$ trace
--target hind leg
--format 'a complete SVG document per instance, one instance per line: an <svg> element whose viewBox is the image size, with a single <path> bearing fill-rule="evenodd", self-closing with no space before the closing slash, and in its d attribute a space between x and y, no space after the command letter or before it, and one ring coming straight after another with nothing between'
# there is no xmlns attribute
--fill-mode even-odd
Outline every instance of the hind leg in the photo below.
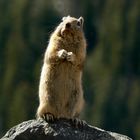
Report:
<svg viewBox="0 0 140 140"><path fill-rule="evenodd" d="M74 116L71 120L72 125L78 128L84 127L83 126L87 123L83 120L79 119L79 116L84 104L84 100L82 96L81 95L81 99L80 97L76 105L75 110Z"/></svg>

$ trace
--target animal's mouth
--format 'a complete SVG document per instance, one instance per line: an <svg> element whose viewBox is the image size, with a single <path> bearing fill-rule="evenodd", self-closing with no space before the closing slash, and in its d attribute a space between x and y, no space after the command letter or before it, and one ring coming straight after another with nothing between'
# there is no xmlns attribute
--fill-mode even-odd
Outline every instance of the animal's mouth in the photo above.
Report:
<svg viewBox="0 0 140 140"><path fill-rule="evenodd" d="M71 33L71 30L67 28L62 28L61 31L61 35L63 36L67 35Z"/></svg>

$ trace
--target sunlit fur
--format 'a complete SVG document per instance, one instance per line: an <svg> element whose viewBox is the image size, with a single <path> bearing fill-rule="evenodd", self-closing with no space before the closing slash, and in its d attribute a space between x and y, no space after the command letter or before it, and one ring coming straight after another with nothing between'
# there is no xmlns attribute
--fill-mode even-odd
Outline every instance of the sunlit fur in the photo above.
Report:
<svg viewBox="0 0 140 140"><path fill-rule="evenodd" d="M72 118L78 116L81 111L83 107L84 103L82 85L81 81L82 75L82 71L85 58L86 54L86 43L85 38L83 32L83 18L81 18L77 19L69 16L64 18L63 19L63 20L58 26L52 34L47 48L45 54L44 59L44 63L42 69L40 80L39 91L39 101L40 103L37 111L37 115L38 117L42 117L44 113L49 113L53 114L56 118ZM74 58L73 62L68 61L65 59L60 59L57 52L63 49L68 52L72 52ZM71 27L68 29L66 29L66 23L70 23ZM79 19L81 23L80 28L77 23Z"/></svg>

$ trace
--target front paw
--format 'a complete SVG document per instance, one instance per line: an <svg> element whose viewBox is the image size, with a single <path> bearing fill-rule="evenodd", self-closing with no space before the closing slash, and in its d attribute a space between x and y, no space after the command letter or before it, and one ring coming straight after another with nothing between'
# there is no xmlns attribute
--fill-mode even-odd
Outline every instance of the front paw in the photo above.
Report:
<svg viewBox="0 0 140 140"><path fill-rule="evenodd" d="M58 52L58 57L61 59L65 59L67 56L67 51L63 49L59 51Z"/></svg>
<svg viewBox="0 0 140 140"><path fill-rule="evenodd" d="M75 54L74 56L73 52L68 52L67 55L67 61L73 62L75 58Z"/></svg>

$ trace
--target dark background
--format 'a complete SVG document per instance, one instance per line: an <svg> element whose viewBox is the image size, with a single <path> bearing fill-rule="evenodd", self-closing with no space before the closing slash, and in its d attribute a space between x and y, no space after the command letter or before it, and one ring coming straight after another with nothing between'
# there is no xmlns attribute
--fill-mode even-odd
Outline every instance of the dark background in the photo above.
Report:
<svg viewBox="0 0 140 140"><path fill-rule="evenodd" d="M86 105L81 115L81 117L91 124L104 129L121 133L129 136L136 140L140 140L140 1L138 0L67 0L0 0L0 136L4 135L7 130L13 126L23 121L35 118L35 115L38 104L38 88L40 73L43 61L43 56L51 33L61 20L62 17L69 15L76 17L83 16L85 20L84 29L88 44L87 51L87 59L83 75L83 85Z"/></svg>

